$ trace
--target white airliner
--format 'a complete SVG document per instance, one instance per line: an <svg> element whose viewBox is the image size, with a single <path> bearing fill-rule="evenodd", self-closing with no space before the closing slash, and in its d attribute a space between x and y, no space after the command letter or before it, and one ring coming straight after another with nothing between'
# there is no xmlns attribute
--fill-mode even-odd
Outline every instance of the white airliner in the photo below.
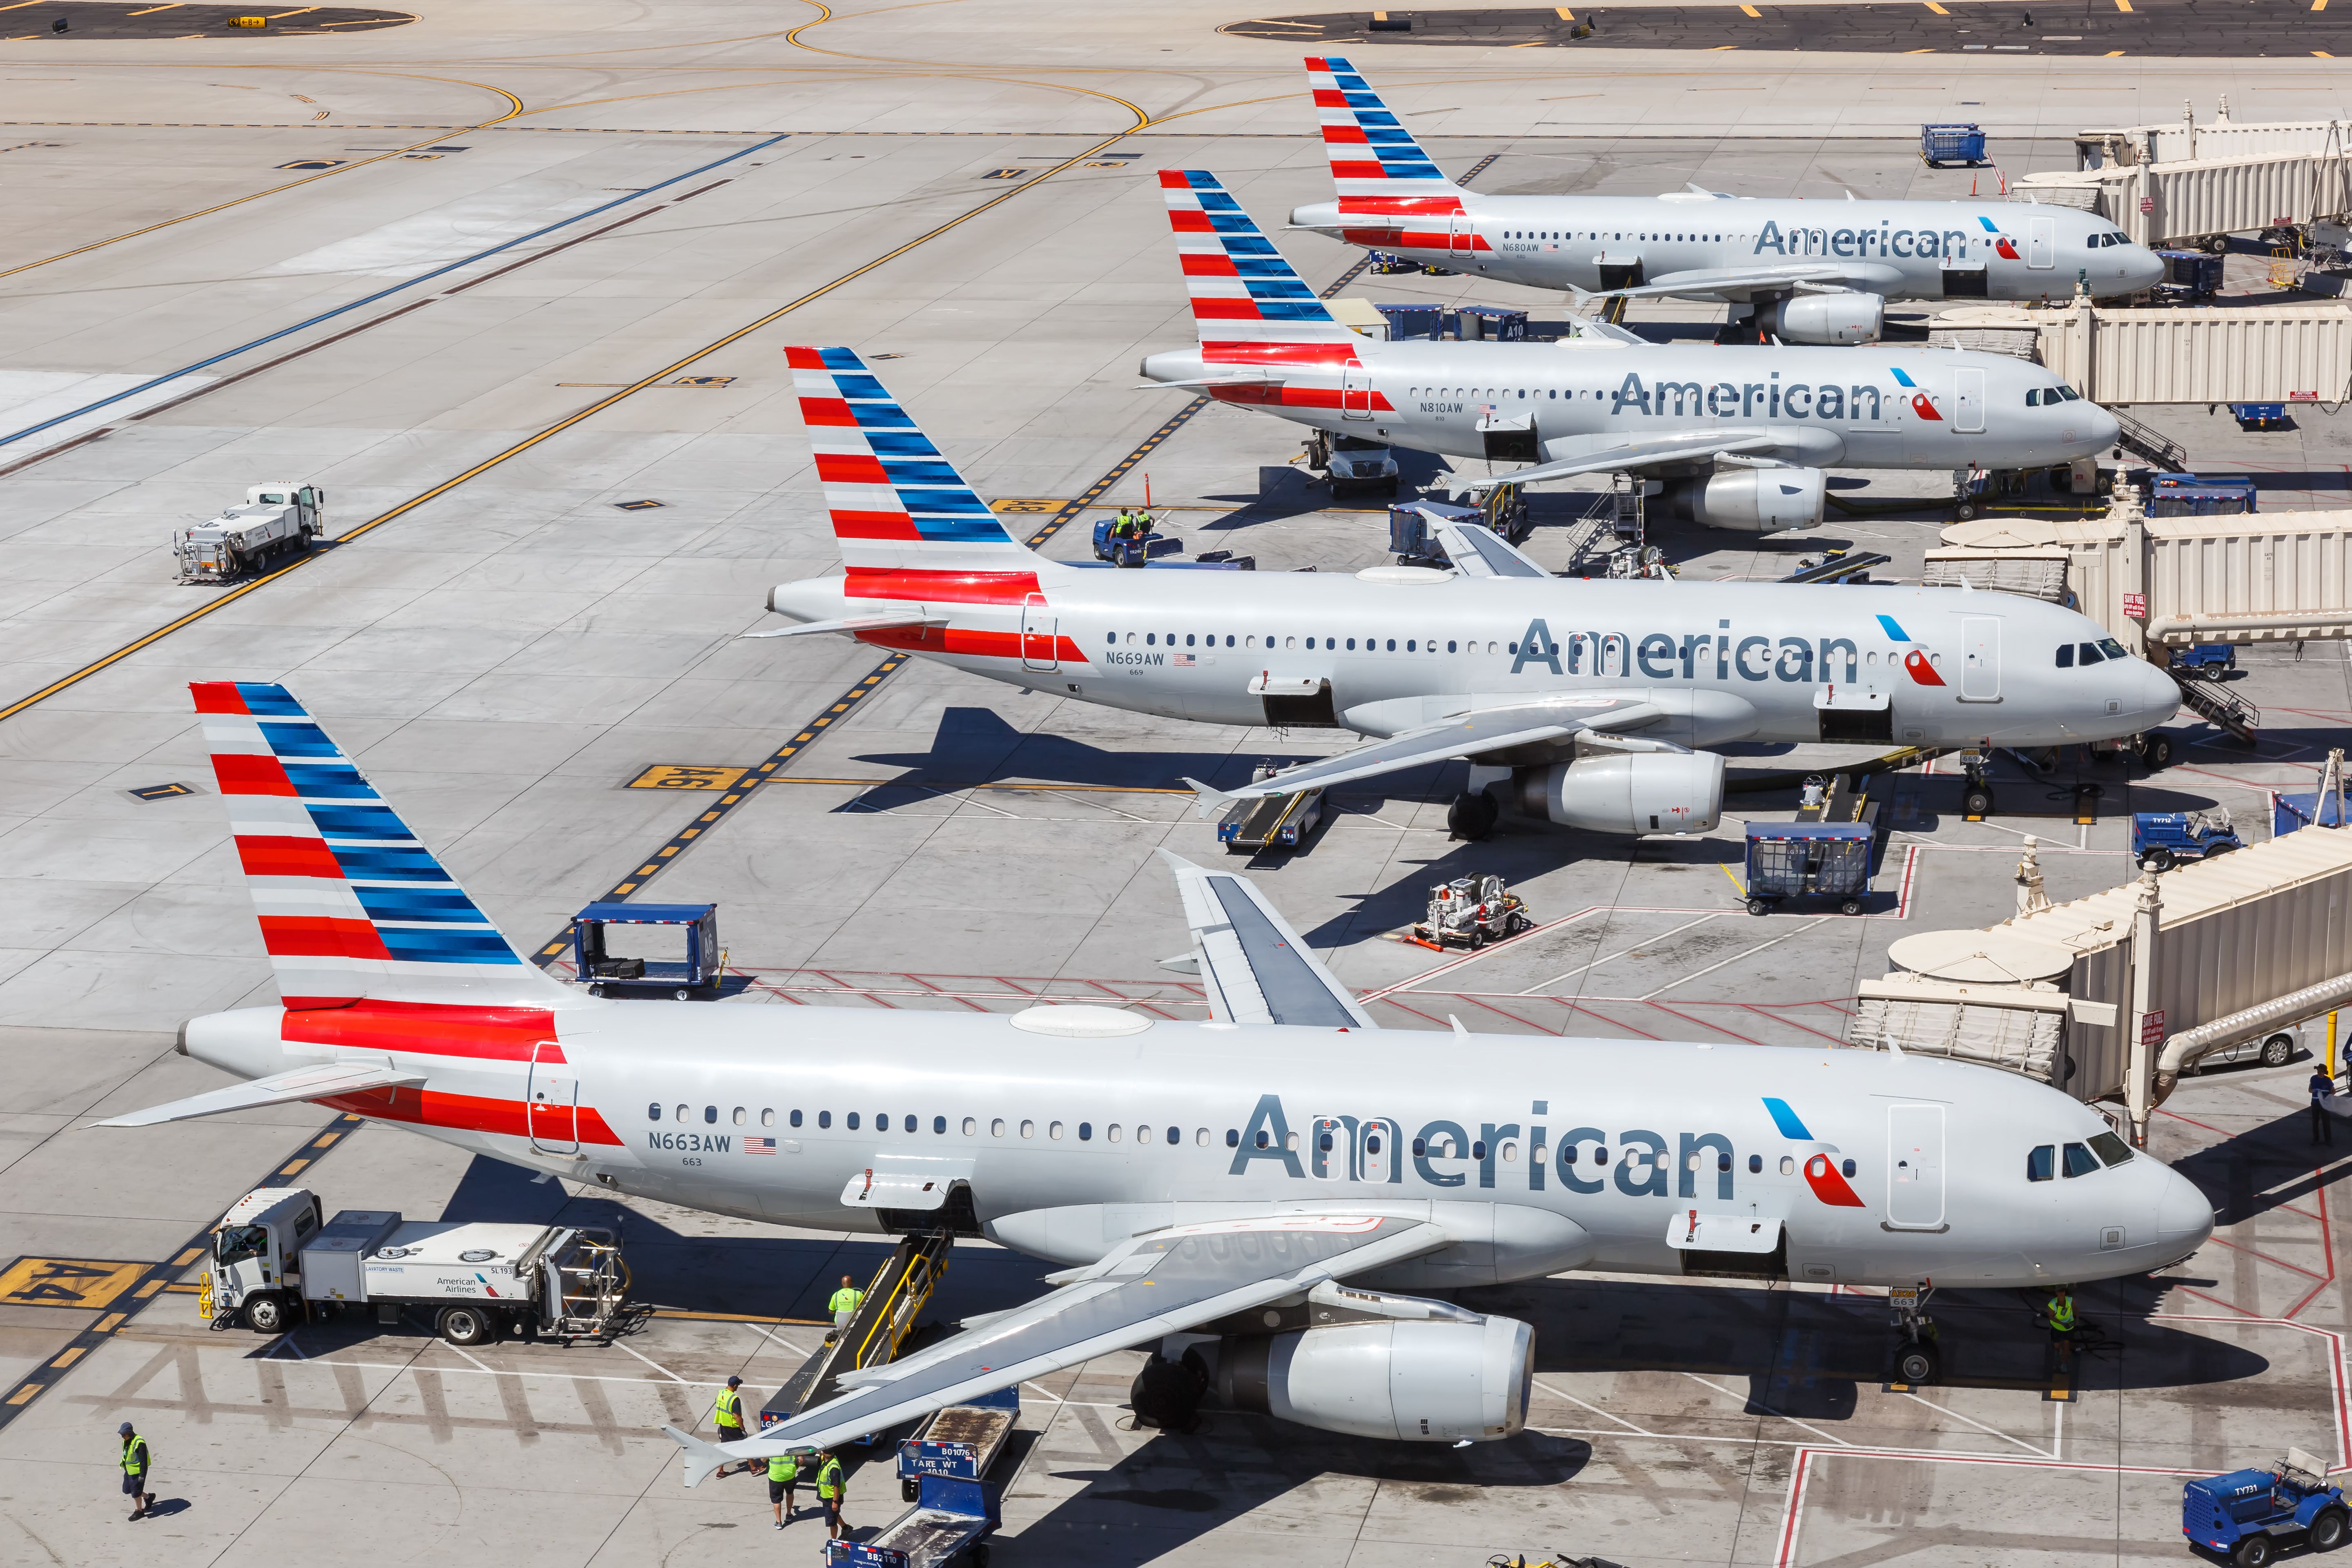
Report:
<svg viewBox="0 0 2352 1568"><path fill-rule="evenodd" d="M1943 470L2028 468L2064 464L2113 445L2118 422L2040 365L2007 355L1927 348L1653 345L1623 329L1593 323L1559 343L1369 340L1339 322L1212 174L1165 170L1160 175L1196 322L1198 347L1147 356L1140 374L1158 384L1195 391L1332 433L1449 455L1537 464L1499 477L1523 483L1608 470L1668 479L1664 500L1676 514L1717 526L1769 532L1811 524L1823 515L1826 467Z"/></svg>
<svg viewBox="0 0 2352 1568"><path fill-rule="evenodd" d="M754 636L840 633L1017 685L1156 715L1232 724L1338 727L1381 742L1234 792L1250 795L1340 783L1459 757L1515 770L1507 788L1456 801L1454 828L1475 837L1506 803L1537 819L1616 833L1706 831L1719 816L1723 760L1704 748L1738 741L1976 742L2032 748L2117 738L2156 727L2177 710L2179 687L2076 612L2018 595L1958 589L1562 580L1483 529L1444 528L1454 571L1380 565L1353 574L1093 568L1052 561L1022 547L849 348L787 349L845 572L775 586L769 607L803 624Z"/></svg>
<svg viewBox="0 0 2352 1568"><path fill-rule="evenodd" d="M1651 197L1564 195L1481 195L1451 183L1346 59L1306 59L1337 189L1337 201L1295 209L1289 221L1353 244L1528 286L1736 301L1722 341L1856 343L1879 336L1885 300L2067 300L2082 287L2096 298L2134 293L2163 280L2165 262L2096 214L2030 203L1739 198L1698 188Z"/></svg>
<svg viewBox="0 0 2352 1568"><path fill-rule="evenodd" d="M1212 1022L1176 1022L1096 1005L1039 1006L1009 1016L595 999L529 965L283 686L207 681L192 688L284 1003L191 1019L180 1048L248 1081L101 1123L133 1127L303 1100L401 1125L471 1152L619 1192L729 1215L834 1231L973 1233L1066 1267L1051 1291L901 1361L844 1378L849 1393L724 1450L679 1432L689 1485L723 1461L838 1442L951 1402L1125 1348L1157 1347L1137 1398L1180 1410L1212 1381L1232 1404L1341 1434L1454 1444L1508 1436L1526 1421L1533 1331L1524 1322L1390 1291L1499 1283L1582 1268L1866 1285L2037 1286L2140 1273L2188 1256L2210 1234L2212 1211L2193 1184L2116 1138L2095 1111L2039 1083L1989 1068L1861 1050L1382 1032L1246 879L1173 858Z"/></svg>

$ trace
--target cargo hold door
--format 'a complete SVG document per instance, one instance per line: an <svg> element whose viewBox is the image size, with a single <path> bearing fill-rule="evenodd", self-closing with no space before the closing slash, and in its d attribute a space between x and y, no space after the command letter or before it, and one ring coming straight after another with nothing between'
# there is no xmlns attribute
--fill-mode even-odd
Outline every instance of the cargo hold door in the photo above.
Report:
<svg viewBox="0 0 2352 1568"><path fill-rule="evenodd" d="M1043 595L1030 594L1024 602L1021 636L1021 652L1024 668L1046 671L1058 669L1057 643L1057 619Z"/></svg>
<svg viewBox="0 0 2352 1568"><path fill-rule="evenodd" d="M1888 1186L1886 1223L1890 1228L1941 1231L1948 1228L1945 1219L1945 1184L1944 1172L1945 1108L1939 1104L1895 1104L1888 1107Z"/></svg>
<svg viewBox="0 0 2352 1568"><path fill-rule="evenodd" d="M531 1147L538 1152L569 1154L578 1152L577 1104L578 1085L555 1041L546 1039L534 1044L527 1095L527 1124Z"/></svg>

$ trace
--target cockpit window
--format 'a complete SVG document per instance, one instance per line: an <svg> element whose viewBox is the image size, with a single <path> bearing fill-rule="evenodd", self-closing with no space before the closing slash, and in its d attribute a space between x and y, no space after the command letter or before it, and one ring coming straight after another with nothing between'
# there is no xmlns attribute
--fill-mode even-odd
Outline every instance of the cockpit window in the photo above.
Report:
<svg viewBox="0 0 2352 1568"><path fill-rule="evenodd" d="M2105 657L2099 644L2086 642L2080 645L2079 653L2081 664L2085 667L2102 662Z"/></svg>
<svg viewBox="0 0 2352 1568"><path fill-rule="evenodd" d="M2074 663L2075 647L2071 643L2058 645L2055 658L2055 667L2061 668L2073 668Z"/></svg>
<svg viewBox="0 0 2352 1568"><path fill-rule="evenodd" d="M2055 390L2058 396L2064 401L2080 401L2080 395L2070 385L2061 384Z"/></svg>
<svg viewBox="0 0 2352 1568"><path fill-rule="evenodd" d="M2101 1133L2089 1140L2089 1147L2109 1167L2120 1165L2132 1158L2134 1152L2128 1144L2114 1131Z"/></svg>
<svg viewBox="0 0 2352 1568"><path fill-rule="evenodd" d="M2100 1169L2099 1163L2084 1143L2069 1142L2063 1145L2063 1174L2070 1179L2095 1173Z"/></svg>
<svg viewBox="0 0 2352 1568"><path fill-rule="evenodd" d="M2113 659L2121 659L2129 657L2126 650L2119 641L2112 637L2100 639L2098 646L2107 658Z"/></svg>
<svg viewBox="0 0 2352 1568"><path fill-rule="evenodd" d="M2032 1149L2029 1153L2027 1163L2027 1178L2029 1182L2046 1182L2053 1179L2055 1150L2053 1145L2043 1145Z"/></svg>

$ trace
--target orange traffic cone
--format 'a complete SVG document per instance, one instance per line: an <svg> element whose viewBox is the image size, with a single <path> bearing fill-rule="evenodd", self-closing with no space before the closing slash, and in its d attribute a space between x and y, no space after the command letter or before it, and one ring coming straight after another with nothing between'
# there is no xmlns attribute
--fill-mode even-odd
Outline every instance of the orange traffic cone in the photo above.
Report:
<svg viewBox="0 0 2352 1568"><path fill-rule="evenodd" d="M1971 198L1975 197L1979 195L1978 188L1978 176L1972 174L1971 184Z"/></svg>

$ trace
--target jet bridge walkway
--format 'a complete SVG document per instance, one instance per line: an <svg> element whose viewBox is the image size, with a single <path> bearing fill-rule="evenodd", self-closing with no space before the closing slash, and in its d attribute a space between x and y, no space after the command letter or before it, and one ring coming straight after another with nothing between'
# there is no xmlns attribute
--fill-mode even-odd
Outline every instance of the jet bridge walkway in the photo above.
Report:
<svg viewBox="0 0 2352 1568"><path fill-rule="evenodd" d="M904 1237L866 1285L859 1309L847 1327L813 1353L761 1409L761 1428L834 1399L844 1391L837 1380L845 1373L887 1363L898 1354L947 1268L954 1236L943 1231Z"/></svg>

